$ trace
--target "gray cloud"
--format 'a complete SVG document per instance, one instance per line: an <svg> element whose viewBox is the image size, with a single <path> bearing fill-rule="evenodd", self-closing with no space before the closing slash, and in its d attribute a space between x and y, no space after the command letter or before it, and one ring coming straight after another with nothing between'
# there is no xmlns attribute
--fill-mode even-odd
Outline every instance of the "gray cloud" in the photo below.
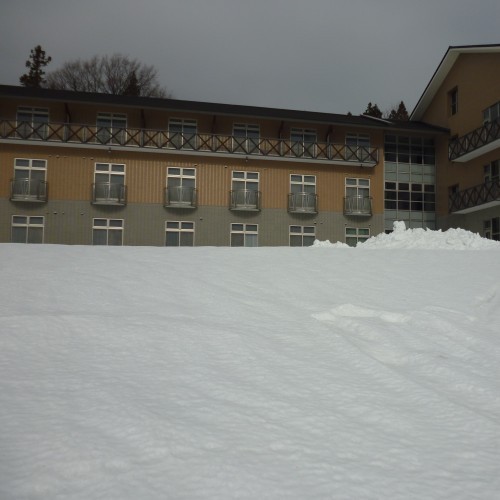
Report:
<svg viewBox="0 0 500 500"><path fill-rule="evenodd" d="M119 0L44 0L6 0L0 21L0 43L2 59L0 83L17 85L30 49L40 43L53 59L48 69L55 69L65 61L100 54L123 53L157 67L162 82L178 99L183 99L336 112L362 113L369 101L376 102L383 111L403 99L410 110L414 106L449 45L500 43L498 32L500 5L497 0L479 0L475 3L463 0L329 0L254 0L250 2L238 0L145 0L138 2Z"/></svg>

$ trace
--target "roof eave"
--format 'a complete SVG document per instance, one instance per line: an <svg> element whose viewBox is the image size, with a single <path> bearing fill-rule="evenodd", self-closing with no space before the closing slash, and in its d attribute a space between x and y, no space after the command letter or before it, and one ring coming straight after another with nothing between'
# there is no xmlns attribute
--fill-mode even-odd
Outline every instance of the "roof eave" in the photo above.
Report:
<svg viewBox="0 0 500 500"><path fill-rule="evenodd" d="M430 104L436 93L456 61L460 54L471 53L500 52L500 44L487 44L485 45L451 46L449 46L445 54L420 98L410 116L410 121L417 121L421 120L427 108Z"/></svg>

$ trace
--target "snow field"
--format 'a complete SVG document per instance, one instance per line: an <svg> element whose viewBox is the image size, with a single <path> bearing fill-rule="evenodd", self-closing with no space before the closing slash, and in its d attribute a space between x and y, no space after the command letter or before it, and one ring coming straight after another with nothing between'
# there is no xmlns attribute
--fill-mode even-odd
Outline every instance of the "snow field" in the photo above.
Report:
<svg viewBox="0 0 500 500"><path fill-rule="evenodd" d="M499 244L467 234L399 230L373 239L355 249L323 244L310 248L118 248L0 245L0 333L0 498L4 499L235 499L496 499L500 488L500 437Z"/></svg>

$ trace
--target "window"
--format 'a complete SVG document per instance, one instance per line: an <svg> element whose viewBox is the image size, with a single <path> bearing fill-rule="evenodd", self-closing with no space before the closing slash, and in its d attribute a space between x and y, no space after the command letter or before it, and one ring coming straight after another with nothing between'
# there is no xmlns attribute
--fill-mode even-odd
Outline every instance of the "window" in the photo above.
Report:
<svg viewBox="0 0 500 500"><path fill-rule="evenodd" d="M355 133L351 133L346 135L345 143L346 147L346 160L359 161L365 161L370 159L370 139L369 135Z"/></svg>
<svg viewBox="0 0 500 500"><path fill-rule="evenodd" d="M386 135L385 140L385 162L409 163L413 165L435 165L435 152L434 141L432 138Z"/></svg>
<svg viewBox="0 0 500 500"><path fill-rule="evenodd" d="M483 124L485 124L493 122L500 119L500 102L498 102L483 111Z"/></svg>
<svg viewBox="0 0 500 500"><path fill-rule="evenodd" d="M167 194L166 205L170 206L174 205L178 206L195 207L196 203L196 168L167 167Z"/></svg>
<svg viewBox="0 0 500 500"><path fill-rule="evenodd" d="M44 216L25 216L15 215L12 216L11 237L11 241L14 243L43 243L44 223Z"/></svg>
<svg viewBox="0 0 500 500"><path fill-rule="evenodd" d="M242 209L246 208L251 209L257 209L259 205L259 172L236 171L232 171L231 209Z"/></svg>
<svg viewBox="0 0 500 500"><path fill-rule="evenodd" d="M370 191L370 180L363 178L345 178L345 214L371 214Z"/></svg>
<svg viewBox="0 0 500 500"><path fill-rule="evenodd" d="M97 129L97 138L100 143L105 144L125 144L126 140L126 135L127 119L125 114L109 113L98 113L96 125Z"/></svg>
<svg viewBox="0 0 500 500"><path fill-rule="evenodd" d="M259 154L260 128L258 125L242 124L233 124L233 152L237 153L252 154Z"/></svg>
<svg viewBox="0 0 500 500"><path fill-rule="evenodd" d="M456 86L455 88L448 92L448 99L449 111L450 115L454 115L457 114L458 110L458 89Z"/></svg>
<svg viewBox="0 0 500 500"><path fill-rule="evenodd" d="M346 197L356 197L365 198L370 196L370 180L363 178L345 178L345 193Z"/></svg>
<svg viewBox="0 0 500 500"><path fill-rule="evenodd" d="M231 247L258 247L258 225L254 224L232 223L231 226L230 243Z"/></svg>
<svg viewBox="0 0 500 500"><path fill-rule="evenodd" d="M125 164L99 163L95 163L94 180L94 191L93 200L95 203L104 202L104 203L108 202L121 204L125 204L126 200L125 173Z"/></svg>
<svg viewBox="0 0 500 500"><path fill-rule="evenodd" d="M485 220L483 222L483 233L484 237L493 240L500 241L500 217L496 217L491 219Z"/></svg>
<svg viewBox="0 0 500 500"><path fill-rule="evenodd" d="M167 221L165 224L166 235L165 244L167 246L194 246L194 222L178 221Z"/></svg>
<svg viewBox="0 0 500 500"><path fill-rule="evenodd" d="M310 175L291 174L290 179L290 190L291 192L289 196L289 211L294 212L309 212L314 213L317 211L316 194L316 176Z"/></svg>
<svg viewBox="0 0 500 500"><path fill-rule="evenodd" d="M315 226L301 226L293 225L289 227L289 245L293 247L312 246L316 238L315 235Z"/></svg>
<svg viewBox="0 0 500 500"><path fill-rule="evenodd" d="M484 182L487 183L498 181L500 177L499 174L499 164L500 164L499 160L496 160L484 166Z"/></svg>
<svg viewBox="0 0 500 500"><path fill-rule="evenodd" d="M421 211L431 212L435 211L435 186L430 184L399 182L385 182L385 201L384 205L386 210Z"/></svg>
<svg viewBox="0 0 500 500"><path fill-rule="evenodd" d="M196 120L178 119L171 119L169 122L169 143L173 149L196 149L196 144L197 124Z"/></svg>
<svg viewBox="0 0 500 500"><path fill-rule="evenodd" d="M45 108L18 107L17 112L17 132L20 137L24 139L30 139L45 140L48 136L49 111Z"/></svg>
<svg viewBox="0 0 500 500"><path fill-rule="evenodd" d="M291 174L290 178L291 186L291 193L309 193L314 194L316 190L316 176L312 175L307 175Z"/></svg>
<svg viewBox="0 0 500 500"><path fill-rule="evenodd" d="M346 243L350 246L355 247L359 243L366 241L370 236L370 228L357 228L345 227L345 235Z"/></svg>
<svg viewBox="0 0 500 500"><path fill-rule="evenodd" d="M124 221L121 219L111 219L93 218L93 245L123 246L123 231Z"/></svg>
<svg viewBox="0 0 500 500"><path fill-rule="evenodd" d="M12 199L35 200L46 201L46 182L47 160L27 159L16 158L14 165L14 178L12 182Z"/></svg>
<svg viewBox="0 0 500 500"><path fill-rule="evenodd" d="M290 137L291 145L291 152L293 156L311 158L316 156L316 146L317 138L316 131L311 129L292 128Z"/></svg>

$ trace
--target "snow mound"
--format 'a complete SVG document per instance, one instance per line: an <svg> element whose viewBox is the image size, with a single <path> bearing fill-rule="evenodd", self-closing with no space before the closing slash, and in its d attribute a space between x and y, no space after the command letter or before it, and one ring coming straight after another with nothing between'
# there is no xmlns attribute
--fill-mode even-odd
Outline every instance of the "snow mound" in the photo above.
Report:
<svg viewBox="0 0 500 500"><path fill-rule="evenodd" d="M413 229L406 229L404 221L396 221L393 226L394 230L389 234L382 233L369 239L362 243L358 243L356 248L373 249L435 249L458 250L483 250L500 249L500 242L483 238L478 234L462 229L458 229L452 228L445 231L437 231L419 228ZM328 241L324 242L315 241L314 246L321 247L329 246L338 247L348 247L343 243L338 243L332 244Z"/></svg>

